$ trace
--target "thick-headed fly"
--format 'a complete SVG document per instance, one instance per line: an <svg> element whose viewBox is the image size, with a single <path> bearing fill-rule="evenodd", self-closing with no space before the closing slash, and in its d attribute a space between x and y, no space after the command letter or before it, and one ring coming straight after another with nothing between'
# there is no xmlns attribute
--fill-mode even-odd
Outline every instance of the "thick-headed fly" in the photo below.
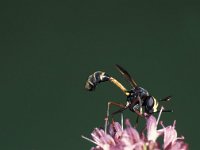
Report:
<svg viewBox="0 0 200 150"><path fill-rule="evenodd" d="M93 73L93 74L89 76L87 82L86 80L85 88L89 91L93 91L99 83L107 81L109 81L116 85L117 87L121 89L121 90L127 97L127 99L126 104L122 104L115 102L112 101L108 102L107 115L107 119L109 115L109 110L111 105L116 105L114 106L120 107L120 109L112 114L112 115L123 112L124 110L128 109L133 112L134 112L138 115L136 123L137 121L138 123L138 118L139 116L142 117L148 116L159 111L158 108L159 104L157 100L151 95L149 93L147 90L137 85L137 84L130 75L125 69L118 65L116 65L117 70L120 72L131 85L132 89L128 90L118 81L114 78L106 73L101 71L97 71ZM169 101L171 98L171 96L167 96L166 98L159 100L162 101ZM172 112L172 110L163 110L163 112Z"/></svg>

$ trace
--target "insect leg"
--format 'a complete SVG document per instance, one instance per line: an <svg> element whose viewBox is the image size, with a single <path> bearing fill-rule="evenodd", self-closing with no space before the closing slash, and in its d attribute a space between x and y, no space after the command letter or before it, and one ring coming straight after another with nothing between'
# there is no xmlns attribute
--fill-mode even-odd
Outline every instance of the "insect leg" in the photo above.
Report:
<svg viewBox="0 0 200 150"><path fill-rule="evenodd" d="M107 111L105 121L105 134L107 132L108 120L110 113L109 115L110 106L113 105L121 108L124 109L126 108L124 104L117 103L115 102L110 102L112 101L108 102Z"/></svg>
<svg viewBox="0 0 200 150"><path fill-rule="evenodd" d="M139 122L139 117L144 117L143 111L142 108L142 102L140 96L139 98L139 95L133 104L137 102L139 102L139 110L137 109L133 109L134 111L137 115L136 122L134 127L136 128Z"/></svg>
<svg viewBox="0 0 200 150"><path fill-rule="evenodd" d="M143 117L145 116L138 111L139 110L134 109L134 111L139 117Z"/></svg>
<svg viewBox="0 0 200 150"><path fill-rule="evenodd" d="M137 98L139 102L139 106L140 114L143 114L142 107L142 102L140 97L138 96Z"/></svg>
<svg viewBox="0 0 200 150"><path fill-rule="evenodd" d="M139 115L137 115L136 122L134 126L134 128L137 128L139 121Z"/></svg>
<svg viewBox="0 0 200 150"><path fill-rule="evenodd" d="M137 99L134 100L129 107L133 107L134 112L138 114L137 115L144 117L143 116L142 103L141 99L138 95ZM138 103L137 102L139 102L139 109L138 111L138 107L136 108L132 106L137 106L134 104Z"/></svg>

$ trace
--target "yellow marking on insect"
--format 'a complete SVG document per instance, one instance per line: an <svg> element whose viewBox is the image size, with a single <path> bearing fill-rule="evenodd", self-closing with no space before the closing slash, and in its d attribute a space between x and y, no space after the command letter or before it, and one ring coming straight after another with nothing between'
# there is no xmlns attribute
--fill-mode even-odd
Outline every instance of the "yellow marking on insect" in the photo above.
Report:
<svg viewBox="0 0 200 150"><path fill-rule="evenodd" d="M128 92L126 92L125 95L128 96L131 94Z"/></svg>
<svg viewBox="0 0 200 150"><path fill-rule="evenodd" d="M153 111L153 112L157 112L158 104L157 100L153 97L154 102Z"/></svg>

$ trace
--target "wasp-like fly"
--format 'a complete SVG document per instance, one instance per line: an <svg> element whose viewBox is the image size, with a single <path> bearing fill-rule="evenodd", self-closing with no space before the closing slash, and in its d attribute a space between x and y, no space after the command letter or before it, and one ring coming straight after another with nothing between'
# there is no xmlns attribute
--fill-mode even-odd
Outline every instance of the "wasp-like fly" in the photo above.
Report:
<svg viewBox="0 0 200 150"><path fill-rule="evenodd" d="M117 87L121 89L121 90L127 97L127 99L126 104L122 104L115 102L111 102L113 101L108 102L107 115L107 119L109 115L109 113L110 105L114 105L121 108L119 110L113 113L112 114L112 115L123 112L124 110L128 109L133 112L134 112L138 115L137 120L138 123L138 118L139 116L142 117L148 116L159 111L158 107L159 105L158 101L151 95L149 93L147 90L137 85L137 84L130 75L125 69L118 65L116 65L117 70L126 78L131 85L132 89L128 90L118 81L114 78L106 73L101 71L97 71L88 77L88 80L86 81L85 88L90 91L91 91L95 90L96 86L100 83L102 82L109 81L116 85ZM166 98L159 100L162 101L169 101L171 98L171 96L167 96ZM162 110L165 112L172 112L172 110Z"/></svg>

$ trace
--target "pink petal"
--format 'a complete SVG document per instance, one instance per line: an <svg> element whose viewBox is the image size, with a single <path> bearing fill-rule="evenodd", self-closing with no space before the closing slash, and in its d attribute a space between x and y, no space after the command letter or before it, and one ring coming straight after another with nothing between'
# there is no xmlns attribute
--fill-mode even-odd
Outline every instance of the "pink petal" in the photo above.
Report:
<svg viewBox="0 0 200 150"><path fill-rule="evenodd" d="M118 140L122 134L123 131L121 125L117 122L115 122L111 124L110 127L109 132L112 137L114 137L115 140Z"/></svg>
<svg viewBox="0 0 200 150"><path fill-rule="evenodd" d="M104 147L107 145L115 145L115 141L114 140L110 135L106 134L105 134L104 130L96 128L92 133L92 135L91 133L92 137L97 144L101 147L103 148Z"/></svg>
<svg viewBox="0 0 200 150"><path fill-rule="evenodd" d="M177 141L172 144L172 143L168 145L166 149L164 150L188 150L188 145L186 144L182 141L181 140L177 140Z"/></svg>
<svg viewBox="0 0 200 150"><path fill-rule="evenodd" d="M155 142L159 135L160 136L162 134L162 130L159 130L159 133L157 130L156 118L152 115L151 116L150 115L148 119L147 117L147 126L146 124L147 130L147 137L148 141L154 141Z"/></svg>
<svg viewBox="0 0 200 150"><path fill-rule="evenodd" d="M129 120L127 119L125 123L127 127L124 131L122 135L120 140L121 142L121 144L125 145L127 147L133 147L137 146L139 142L143 142L142 141L140 138L139 134L136 129L134 129L131 125Z"/></svg>
<svg viewBox="0 0 200 150"><path fill-rule="evenodd" d="M137 130L131 126L130 121L127 119L125 123L127 127L125 130L125 133L126 131L133 143L136 143L140 141L140 136Z"/></svg>
<svg viewBox="0 0 200 150"><path fill-rule="evenodd" d="M165 128L164 129L164 150L170 143L174 144L172 143L175 142L177 138L177 133L174 127L173 126L169 126Z"/></svg>

